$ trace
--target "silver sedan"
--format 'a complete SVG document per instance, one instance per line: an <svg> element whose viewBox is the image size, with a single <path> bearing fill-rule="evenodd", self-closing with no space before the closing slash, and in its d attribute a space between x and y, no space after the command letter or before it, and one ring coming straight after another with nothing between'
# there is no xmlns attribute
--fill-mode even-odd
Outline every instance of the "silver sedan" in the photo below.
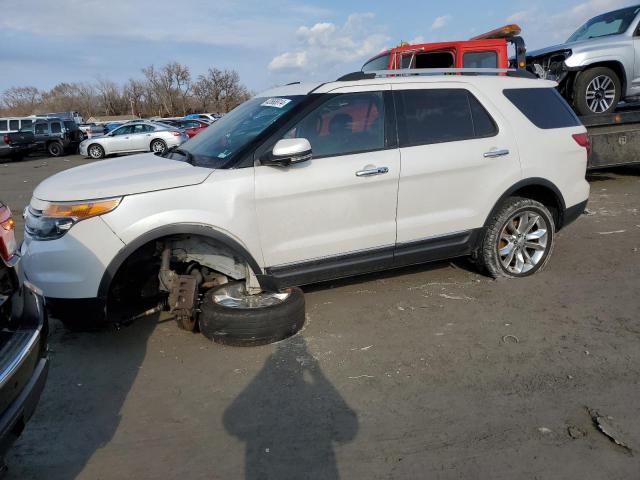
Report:
<svg viewBox="0 0 640 480"><path fill-rule="evenodd" d="M84 140L79 147L80 154L95 159L100 159L112 154L146 152L162 153L169 148L180 145L189 139L184 132L170 126L154 122L142 121L133 123L128 123L103 136Z"/></svg>

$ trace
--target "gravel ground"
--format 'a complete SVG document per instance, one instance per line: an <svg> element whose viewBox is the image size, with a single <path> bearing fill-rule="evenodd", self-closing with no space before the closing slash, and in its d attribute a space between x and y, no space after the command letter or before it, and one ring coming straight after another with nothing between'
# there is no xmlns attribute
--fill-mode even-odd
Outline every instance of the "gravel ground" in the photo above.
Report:
<svg viewBox="0 0 640 480"><path fill-rule="evenodd" d="M627 168L592 174L590 212L558 235L554 256L545 272L520 281L494 281L476 273L464 260L405 269L306 288L308 322L302 333L276 345L246 349L217 346L200 335L181 332L171 320L149 318L124 329L87 334L68 334L56 320L52 324L50 377L36 414L9 455L9 479L118 479L353 478L632 479L640 476L640 291L640 168ZM0 196L18 212L27 203L36 184L52 173L87 162L76 156L59 159L33 159L0 167ZM605 428L630 448L623 448L599 431L591 416L597 411Z"/></svg>

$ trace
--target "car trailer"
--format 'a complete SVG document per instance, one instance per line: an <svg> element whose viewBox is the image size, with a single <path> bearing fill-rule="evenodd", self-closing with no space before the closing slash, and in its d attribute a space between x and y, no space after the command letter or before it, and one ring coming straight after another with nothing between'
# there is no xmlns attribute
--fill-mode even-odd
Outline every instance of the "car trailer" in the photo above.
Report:
<svg viewBox="0 0 640 480"><path fill-rule="evenodd" d="M606 115L595 115L578 117L587 128L591 143L591 152L588 163L588 169L592 170L616 166L640 164L640 111L624 111Z"/></svg>

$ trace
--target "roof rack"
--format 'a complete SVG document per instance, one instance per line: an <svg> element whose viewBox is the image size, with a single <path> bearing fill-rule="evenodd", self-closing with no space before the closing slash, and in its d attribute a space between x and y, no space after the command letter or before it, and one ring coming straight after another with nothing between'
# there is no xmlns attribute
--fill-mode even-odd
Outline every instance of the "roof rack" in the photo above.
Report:
<svg viewBox="0 0 640 480"><path fill-rule="evenodd" d="M405 76L438 76L452 74L479 75L505 74L512 77L538 79L536 75L526 70L522 69L494 68L449 68L441 69L423 68L421 69L409 69L381 70L365 72L353 72L345 75L337 79L337 81L353 81L378 78Z"/></svg>

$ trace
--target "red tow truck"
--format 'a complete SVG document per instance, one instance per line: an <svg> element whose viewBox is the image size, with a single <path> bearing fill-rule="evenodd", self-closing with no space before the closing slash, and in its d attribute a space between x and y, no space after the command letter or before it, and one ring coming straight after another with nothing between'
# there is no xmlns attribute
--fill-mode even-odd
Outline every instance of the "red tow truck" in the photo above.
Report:
<svg viewBox="0 0 640 480"><path fill-rule="evenodd" d="M365 73L385 70L428 69L502 69L510 68L525 71L527 67L525 42L520 35L521 30L518 25L512 24L501 27L468 40L430 43L410 44L402 41L398 46L383 52L367 61L361 69ZM589 170L622 165L640 164L640 110L627 107L620 108L615 114L584 116L579 117L588 130L592 148L588 166ZM510 46L516 54L510 57Z"/></svg>

